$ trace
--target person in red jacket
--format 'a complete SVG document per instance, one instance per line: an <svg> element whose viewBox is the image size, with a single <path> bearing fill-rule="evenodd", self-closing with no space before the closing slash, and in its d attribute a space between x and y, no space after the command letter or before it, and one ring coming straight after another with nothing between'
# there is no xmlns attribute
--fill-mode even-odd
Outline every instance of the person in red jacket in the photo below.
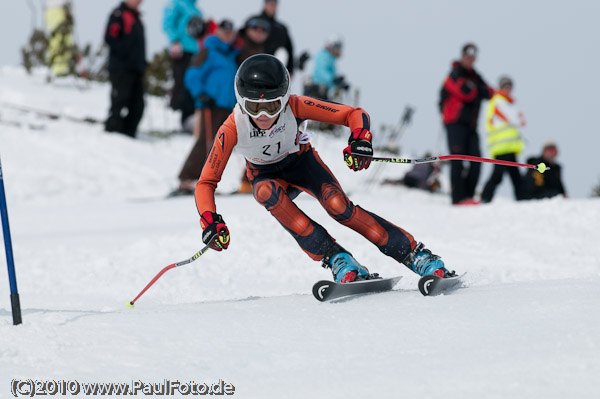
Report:
<svg viewBox="0 0 600 399"><path fill-rule="evenodd" d="M481 100L489 99L495 92L473 68L476 59L478 50L475 44L468 43L463 46L460 60L453 62L451 71L445 80L440 93L440 108L447 135L448 146L451 154L481 156L477 126ZM465 169L462 162L454 161L451 166L452 203L458 205L477 204L474 195L480 172L480 164L473 162Z"/></svg>
<svg viewBox="0 0 600 399"><path fill-rule="evenodd" d="M146 58L144 26L141 19L139 9L142 0L125 0L111 12L106 29L104 39L109 47L109 57L108 66L109 76L112 88L111 93L111 104L108 117L105 123L105 132L117 132L135 138L138 125L144 113L144 75L147 63Z"/></svg>
<svg viewBox="0 0 600 399"><path fill-rule="evenodd" d="M420 275L433 274L443 277L454 275L444 265L440 258L415 240L412 235L377 215L353 204L344 192L339 183L311 145L309 138L300 128L306 119L348 126L351 132L347 146L343 151L345 162L354 172L368 168L373 154L369 115L362 109L302 96L290 95L290 75L283 63L273 56L266 54L257 54L244 61L237 71L234 86L237 102L233 112L219 129L195 189L195 199L203 231L202 240L212 248L219 251L227 249L230 243L230 234L223 218L217 211L214 192L234 148L245 157L248 177L252 185L254 198L271 213L311 259L323 262L323 267L331 268L335 282L342 283L371 278L370 273L321 226L299 209L292 200L303 191L316 198L333 219L361 234L381 251ZM260 239L268 240L271 232L263 231Z"/></svg>

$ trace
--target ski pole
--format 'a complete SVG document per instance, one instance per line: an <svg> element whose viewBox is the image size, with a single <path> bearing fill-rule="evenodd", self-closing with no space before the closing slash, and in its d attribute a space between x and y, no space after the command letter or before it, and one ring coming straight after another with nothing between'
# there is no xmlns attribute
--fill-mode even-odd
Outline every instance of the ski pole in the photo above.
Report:
<svg viewBox="0 0 600 399"><path fill-rule="evenodd" d="M1 161L0 164L0 215L1 223L0 228L3 232L5 248L5 252L7 263L8 276L9 280L11 305L13 320L13 325L18 325L22 323L21 309L15 271L13 251L9 225L8 212L5 192L3 175Z"/></svg>
<svg viewBox="0 0 600 399"><path fill-rule="evenodd" d="M436 156L416 159L400 158L371 157L371 161L378 162L396 163L405 164L419 164L450 160L463 160L475 162L496 164L517 167L524 167L534 169L543 174L547 170L551 170L543 162L536 165L519 163L515 162L501 160L491 159L465 155L445 155L443 156Z"/></svg>
<svg viewBox="0 0 600 399"><path fill-rule="evenodd" d="M162 269L145 287L132 301L127 302L126 306L130 308L134 308L134 304L154 283L165 273L169 270L179 266L183 266L192 262L198 258L207 251L211 246L207 245L196 253L190 258L167 266Z"/></svg>

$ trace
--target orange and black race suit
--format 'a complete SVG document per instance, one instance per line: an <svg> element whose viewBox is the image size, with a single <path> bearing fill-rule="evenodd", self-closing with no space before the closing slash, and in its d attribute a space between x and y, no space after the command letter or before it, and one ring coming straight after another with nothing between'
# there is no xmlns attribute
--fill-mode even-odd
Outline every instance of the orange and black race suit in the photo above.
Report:
<svg viewBox="0 0 600 399"><path fill-rule="evenodd" d="M381 252L401 262L417 244L410 234L380 217L353 204L341 188L340 184L309 143L303 143L298 127L306 119L347 126L352 130L359 128L370 129L370 118L364 110L307 97L291 95L285 110L280 114L276 122L270 129L262 130L256 127L238 105L218 132L196 187L195 196L197 208L201 215L205 211L216 212L214 192L234 147L245 156L247 163L247 176L252 184L254 198L268 210L295 239L303 250L314 260L321 260L335 241L322 226L310 218L296 206L293 200L302 190L315 197L332 218L362 235L378 247Z"/></svg>

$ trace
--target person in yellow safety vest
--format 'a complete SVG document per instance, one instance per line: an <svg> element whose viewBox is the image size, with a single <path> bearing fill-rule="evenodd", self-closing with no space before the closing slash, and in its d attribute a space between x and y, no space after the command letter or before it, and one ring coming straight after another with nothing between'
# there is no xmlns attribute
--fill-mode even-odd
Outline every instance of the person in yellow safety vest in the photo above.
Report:
<svg viewBox="0 0 600 399"><path fill-rule="evenodd" d="M491 158L515 162L517 155L522 151L524 144L518 129L525 126L525 118L515 105L515 101L512 96L513 82L511 78L504 76L499 79L499 89L491 99L488 105L486 119L487 143ZM484 187L481 197L482 202L487 203L492 200L495 190L502 180L504 172L508 172L514 187L514 195L517 200L523 199L523 190L522 177L518 169L500 165L495 165L492 174Z"/></svg>
<svg viewBox="0 0 600 399"><path fill-rule="evenodd" d="M49 35L49 39L47 57L50 68L55 76L61 76L68 75L74 67L74 53L73 49L74 45L73 36L73 18L71 10L71 0L47 0L46 4L45 19L46 25Z"/></svg>

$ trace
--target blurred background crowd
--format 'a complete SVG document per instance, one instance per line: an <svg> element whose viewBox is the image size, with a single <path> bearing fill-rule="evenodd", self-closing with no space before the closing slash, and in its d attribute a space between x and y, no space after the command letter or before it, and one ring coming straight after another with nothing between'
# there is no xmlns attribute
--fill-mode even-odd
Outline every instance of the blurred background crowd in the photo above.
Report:
<svg viewBox="0 0 600 399"><path fill-rule="evenodd" d="M164 52L151 57L147 52L147 30L160 28L146 25L141 10L143 0L127 0L117 3L106 19L103 48L97 51L78 45L74 31L73 5L71 0L46 0L44 15L46 26L43 32L35 31L23 52L23 63L28 69L43 63L49 67L49 80L71 75L111 81L110 107L104 125L107 132L119 133L135 138L144 110L144 95L168 96L169 107L180 113L180 131L194 135L194 145L183 161L176 194L191 194L215 134L236 104L233 83L238 66L251 55L265 53L274 55L286 65L293 81L301 81L299 94L359 106L358 87L354 88L337 66L344 52L343 33L328 32L326 27L318 27L322 34L321 50L311 53L294 48L293 33L278 15L279 0L257 0L257 10L238 27L230 18L215 19L195 0L164 0L161 28L168 44ZM476 67L479 50L477 43L456 43L456 59L450 60L450 68L446 77L437 77L441 80L440 91L431 95L437 98L448 153L478 156L517 162L524 149L526 120L515 97L516 84L509 69L496 81L487 81ZM451 200L453 205L474 205L491 201L505 174L509 176L516 200L544 198L567 194L558 161L558 143L547 139L539 150L524 161L535 164L543 162L551 169L544 174L530 169L523 175L518 168L496 165L487 178L482 179L480 163L454 162L449 164ZM397 180L387 179L382 184L400 184L436 192L440 189L440 164L419 165ZM381 127L378 150L397 155L400 150L399 143L415 109L407 108L399 125ZM335 127L319 124L318 130L335 133ZM478 132L480 115L485 117L485 132ZM242 178L239 191L248 192L250 188ZM36 53L42 44L44 51Z"/></svg>

